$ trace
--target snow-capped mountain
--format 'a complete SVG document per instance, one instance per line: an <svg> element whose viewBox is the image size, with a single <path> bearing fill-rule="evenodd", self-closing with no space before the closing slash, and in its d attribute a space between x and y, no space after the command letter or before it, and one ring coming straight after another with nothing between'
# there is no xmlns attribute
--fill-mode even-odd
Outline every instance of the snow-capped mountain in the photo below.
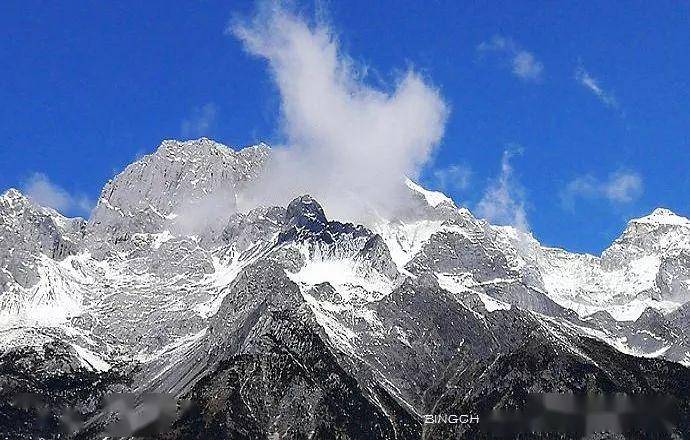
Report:
<svg viewBox="0 0 690 440"><path fill-rule="evenodd" d="M194 404L172 417L165 438L475 438L477 425L424 425L424 414L516 407L528 392L633 392L672 394L688 408L690 379L690 221L662 208L629 223L624 233L600 256L578 254L542 246L532 235L510 227L489 225L439 192L429 191L401 176L410 196L397 217L373 219L362 225L330 218L315 198L301 194L285 206L259 206L241 212L237 202L265 170L272 151L264 143L236 151L206 138L193 141L164 141L155 153L137 160L106 185L89 220L68 219L10 189L0 199L0 415L0 433L54 437L60 431L61 407L74 407L84 420L76 425L79 437L92 438L107 432L131 435L159 430L140 404L129 426L114 424L111 415L93 402L112 392L166 393ZM55 413L42 425L34 425L36 413L12 404L14 394L27 392L47 395ZM688 432L687 414L675 432Z"/></svg>

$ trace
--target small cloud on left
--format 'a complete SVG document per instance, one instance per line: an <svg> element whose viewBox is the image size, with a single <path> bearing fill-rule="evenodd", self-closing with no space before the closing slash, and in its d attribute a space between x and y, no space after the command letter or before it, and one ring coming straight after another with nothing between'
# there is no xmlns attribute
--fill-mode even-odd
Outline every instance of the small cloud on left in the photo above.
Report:
<svg viewBox="0 0 690 440"><path fill-rule="evenodd" d="M82 194L72 194L62 187L52 182L44 173L35 172L23 183L22 188L23 193L31 200L35 203L42 206L51 208L65 215L76 215L88 217L95 203L89 198Z"/></svg>
<svg viewBox="0 0 690 440"><path fill-rule="evenodd" d="M191 114L182 121L180 130L183 137L188 138L192 138L204 136L208 136L210 130L216 121L218 110L217 106L213 103L209 102L192 110Z"/></svg>

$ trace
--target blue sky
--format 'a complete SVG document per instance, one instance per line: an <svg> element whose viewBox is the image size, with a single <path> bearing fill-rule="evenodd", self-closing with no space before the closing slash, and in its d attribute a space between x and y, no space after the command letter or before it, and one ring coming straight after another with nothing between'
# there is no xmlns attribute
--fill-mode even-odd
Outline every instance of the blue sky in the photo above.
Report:
<svg viewBox="0 0 690 440"><path fill-rule="evenodd" d="M519 222L545 244L598 253L622 231L627 220L663 205L682 215L689 215L690 165L690 6L681 2L491 2L485 5L451 1L413 2L351 0L301 4L307 16L316 9L337 34L340 50L366 69L365 84L389 91L404 72L412 68L437 89L450 110L441 141L422 173L422 184L447 192L458 202L499 222ZM226 31L230 18L250 16L256 8L253 2L197 1L169 6L168 2L44 2L11 0L0 3L0 190L12 187L58 190L60 208L70 214L82 214L108 179L140 155L151 152L163 139L207 136L236 147L260 141L282 143L279 119L280 96L264 60L248 54L242 42Z"/></svg>

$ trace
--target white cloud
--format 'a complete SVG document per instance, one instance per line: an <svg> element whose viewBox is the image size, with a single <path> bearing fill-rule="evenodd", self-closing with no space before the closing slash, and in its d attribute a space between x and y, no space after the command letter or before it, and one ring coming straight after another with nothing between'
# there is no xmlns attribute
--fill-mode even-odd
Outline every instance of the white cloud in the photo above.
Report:
<svg viewBox="0 0 690 440"><path fill-rule="evenodd" d="M538 81L541 77L544 67L542 63L535 58L534 54L519 47L512 39L500 36L494 36L490 41L482 42L477 48L478 51L483 53L488 52L494 52L506 58L510 63L513 75L521 79L527 81Z"/></svg>
<svg viewBox="0 0 690 440"><path fill-rule="evenodd" d="M605 194L607 199L617 202L630 202L640 196L643 188L641 177L634 173L619 172L611 176L605 187Z"/></svg>
<svg viewBox="0 0 690 440"><path fill-rule="evenodd" d="M216 105L212 103L207 103L202 106L194 108L189 116L182 121L181 126L181 135L186 138L193 137L208 136L210 130L216 119L218 110Z"/></svg>
<svg viewBox="0 0 690 440"><path fill-rule="evenodd" d="M510 162L512 156L521 151L512 151L506 150L503 154L501 164L501 173L488 187L475 209L478 216L485 219L494 224L507 225L513 226L523 231L529 231L529 226L527 218L522 187L515 177L513 168Z"/></svg>
<svg viewBox="0 0 690 440"><path fill-rule="evenodd" d="M459 191L466 189L469 185L472 174L472 171L469 166L462 164L453 164L446 167L433 170L433 177L434 185L438 187L441 190L446 192Z"/></svg>
<svg viewBox="0 0 690 440"><path fill-rule="evenodd" d="M496 35L490 41L486 41L479 44L477 50L482 52L489 51L508 52L512 52L515 50L515 46L514 42L510 39Z"/></svg>
<svg viewBox="0 0 690 440"><path fill-rule="evenodd" d="M237 211L234 188L230 187L224 188L219 188L200 197L188 198L182 201L181 205L176 210L177 216L166 220L165 224L165 228L169 230L174 234L189 235L196 235L211 232L216 233L220 233L225 226L227 226L228 216Z"/></svg>
<svg viewBox="0 0 690 440"><path fill-rule="evenodd" d="M581 66L576 69L575 78L580 84L592 93L604 104L609 107L616 108L618 107L618 103L615 97L611 94L602 89L598 81L594 78Z"/></svg>
<svg viewBox="0 0 690 440"><path fill-rule="evenodd" d="M520 78L525 79L536 80L540 78L543 67L542 63L537 61L532 53L525 51L520 51L513 57L513 73Z"/></svg>
<svg viewBox="0 0 690 440"><path fill-rule="evenodd" d="M22 189L25 195L31 200L38 205L51 208L64 214L88 215L94 205L93 201L83 195L77 195L71 194L63 188L55 184L43 173L33 173L23 185Z"/></svg>
<svg viewBox="0 0 690 440"><path fill-rule="evenodd" d="M332 29L322 23L312 24L279 5L265 3L253 19L236 21L228 30L243 42L248 53L266 59L281 97L282 131L287 145L275 150L269 169L270 178L243 202L250 206L254 203L284 203L298 194L310 193L322 202L329 215L345 218L361 218L370 210L394 209L404 190L401 179L406 175L415 180L443 136L448 108L438 91L411 68L401 75L391 90L379 90L366 82L365 69L359 68L340 48Z"/></svg>
<svg viewBox="0 0 690 440"><path fill-rule="evenodd" d="M643 181L641 177L638 173L630 171L618 171L610 173L606 179L599 179L590 175L580 176L569 182L561 193L561 199L564 207L572 209L577 198L592 199L603 199L618 204L631 202L637 199L643 192Z"/></svg>

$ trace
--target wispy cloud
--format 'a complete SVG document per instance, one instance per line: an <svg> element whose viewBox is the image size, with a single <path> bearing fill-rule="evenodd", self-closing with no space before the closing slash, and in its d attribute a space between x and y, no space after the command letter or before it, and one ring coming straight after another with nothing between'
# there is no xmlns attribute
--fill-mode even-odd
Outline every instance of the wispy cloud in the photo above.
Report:
<svg viewBox="0 0 690 440"><path fill-rule="evenodd" d="M544 69L543 63L537 60L534 54L528 51L523 49L510 38L499 36L495 36L490 40L482 43L477 46L477 50L481 53L495 53L508 62L514 75L520 79L526 81L536 81L540 80Z"/></svg>
<svg viewBox="0 0 690 440"><path fill-rule="evenodd" d="M88 215L94 206L94 202L84 195L78 194L72 194L60 186L54 183L44 173L34 173L23 184L22 189L25 195L36 204L54 209L66 215Z"/></svg>
<svg viewBox="0 0 690 440"><path fill-rule="evenodd" d="M309 20L284 8L284 3L266 3L252 19L235 21L228 30L241 40L249 53L267 60L270 71L280 93L283 132L287 145L275 150L269 165L271 178L253 188L258 194L248 194L249 203L284 203L297 194L310 193L322 202L330 215L348 219L360 219L369 209L380 210L392 209L404 195L402 176L417 178L423 165L429 160L443 135L449 109L436 88L414 70L403 71L393 87L378 88L363 80L366 71L341 50L333 30L326 24Z"/></svg>
<svg viewBox="0 0 690 440"><path fill-rule="evenodd" d="M591 76L591 74L580 65L575 72L575 79L584 87L592 93L605 105L612 108L618 108L619 106L617 100L613 95L602 88L598 80Z"/></svg>
<svg viewBox="0 0 690 440"><path fill-rule="evenodd" d="M187 138L192 137L208 136L210 130L215 122L217 116L218 110L217 106L213 103L207 103L202 106L194 108L189 116L182 121L180 130L183 137Z"/></svg>
<svg viewBox="0 0 690 440"><path fill-rule="evenodd" d="M469 185L472 174L472 170L468 165L462 164L453 164L442 168L438 168L434 170L432 174L433 178L433 184L441 190L445 192L460 191L466 189Z"/></svg>
<svg viewBox="0 0 690 440"><path fill-rule="evenodd" d="M503 154L501 164L501 171L498 177L491 182L475 209L478 216L487 220L492 223L502 225L511 225L523 231L529 231L529 226L527 218L524 200L524 191L521 185L515 177L513 168L510 162L511 158L516 154L521 154L521 150L506 150Z"/></svg>
<svg viewBox="0 0 690 440"><path fill-rule="evenodd" d="M573 209L576 199L580 198L587 199L601 199L618 204L630 203L640 197L643 191L643 179L637 172L620 170L611 173L604 179L600 179L590 175L579 176L568 183L561 193L561 199L563 206L569 209Z"/></svg>

